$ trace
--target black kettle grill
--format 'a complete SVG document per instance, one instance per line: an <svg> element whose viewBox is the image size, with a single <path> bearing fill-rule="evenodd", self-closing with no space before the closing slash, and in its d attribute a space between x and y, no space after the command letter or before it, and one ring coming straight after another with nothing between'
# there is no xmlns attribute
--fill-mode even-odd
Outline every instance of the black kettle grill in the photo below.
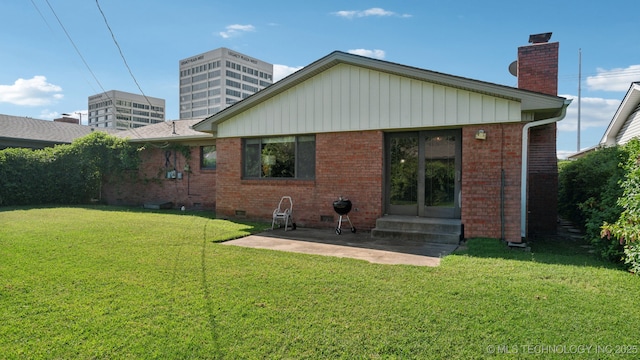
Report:
<svg viewBox="0 0 640 360"><path fill-rule="evenodd" d="M342 231L341 226L343 220L343 216L345 216L351 228L351 232L354 233L356 232L356 228L352 224L348 215L352 208L352 203L351 201L340 196L337 200L333 202L333 207L335 212L339 215L339 219L338 224L336 228L336 234L340 235Z"/></svg>

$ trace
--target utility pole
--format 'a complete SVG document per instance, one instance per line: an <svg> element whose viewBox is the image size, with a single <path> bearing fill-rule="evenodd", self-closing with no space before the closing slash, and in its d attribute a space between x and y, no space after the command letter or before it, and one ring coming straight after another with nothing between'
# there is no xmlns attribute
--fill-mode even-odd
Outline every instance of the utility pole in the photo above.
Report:
<svg viewBox="0 0 640 360"><path fill-rule="evenodd" d="M578 106L577 127L577 152L580 152L581 148L580 143L581 121L581 47L579 50L579 71L578 92Z"/></svg>
<svg viewBox="0 0 640 360"><path fill-rule="evenodd" d="M82 125L82 113L80 112L76 112L74 113L79 115L79 124Z"/></svg>

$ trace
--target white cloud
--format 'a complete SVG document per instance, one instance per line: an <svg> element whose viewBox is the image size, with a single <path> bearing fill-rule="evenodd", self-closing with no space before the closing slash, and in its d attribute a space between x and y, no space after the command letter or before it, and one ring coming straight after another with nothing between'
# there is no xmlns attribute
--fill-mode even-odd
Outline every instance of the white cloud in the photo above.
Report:
<svg viewBox="0 0 640 360"><path fill-rule="evenodd" d="M334 12L333 14L339 17L348 18L346 19L351 19L355 17L363 17L376 16L381 17L392 16L396 16L406 18L413 16L409 14L400 14L380 8L371 8L364 10L345 10Z"/></svg>
<svg viewBox="0 0 640 360"><path fill-rule="evenodd" d="M84 109L77 110L69 112L65 112L59 113L61 112L51 110L47 108L41 110L37 118L45 120L51 120L65 116L65 117L69 117L79 119L81 115L82 124L87 125L88 123L88 110Z"/></svg>
<svg viewBox="0 0 640 360"><path fill-rule="evenodd" d="M386 55L385 51L384 50L376 49L371 50L367 49L350 49L352 50L348 50L348 53L379 59L384 59Z"/></svg>
<svg viewBox="0 0 640 360"><path fill-rule="evenodd" d="M52 120L55 118L56 118L60 117L60 113L59 113L56 111L52 111L49 109L45 109L41 111L38 117L38 119L48 120Z"/></svg>
<svg viewBox="0 0 640 360"><path fill-rule="evenodd" d="M25 79L20 78L12 85L0 85L0 102L11 103L9 104L28 106L39 106L51 104L63 98L62 89L61 87L47 82L45 76L35 76L30 79Z"/></svg>
<svg viewBox="0 0 640 360"><path fill-rule="evenodd" d="M570 156L576 153L576 151L574 150L557 150L557 158L560 159L566 159Z"/></svg>
<svg viewBox="0 0 640 360"><path fill-rule="evenodd" d="M626 68L615 68L610 70L599 68L597 70L597 75L587 77L586 82L589 89L593 90L616 91L625 92L629 89L631 82L640 81L640 65L632 65Z"/></svg>
<svg viewBox="0 0 640 360"><path fill-rule="evenodd" d="M226 31L220 32L219 31L219 35L223 38L228 38L238 36L246 32L251 32L255 31L255 27L252 25L248 25L234 24L226 27Z"/></svg>
<svg viewBox="0 0 640 360"><path fill-rule="evenodd" d="M362 16L389 16L394 15L394 13L390 11L385 10L381 8L371 8L366 10L362 11Z"/></svg>
<svg viewBox="0 0 640 360"><path fill-rule="evenodd" d="M274 68L273 81L276 82L299 70L303 68L302 66L298 67L293 67L285 65L275 64L274 63L273 68Z"/></svg>
<svg viewBox="0 0 640 360"><path fill-rule="evenodd" d="M348 18L350 19L354 17L358 14L358 11L339 11L334 13L334 15L341 17Z"/></svg>
<svg viewBox="0 0 640 360"><path fill-rule="evenodd" d="M580 109L580 127L581 131L585 129L602 127L606 128L612 119L620 104L621 100L617 99L610 99L586 97L582 97ZM567 110L567 114L564 120L558 122L558 131L573 132L577 131L578 105L578 100L576 96L570 95L559 95L574 100Z"/></svg>

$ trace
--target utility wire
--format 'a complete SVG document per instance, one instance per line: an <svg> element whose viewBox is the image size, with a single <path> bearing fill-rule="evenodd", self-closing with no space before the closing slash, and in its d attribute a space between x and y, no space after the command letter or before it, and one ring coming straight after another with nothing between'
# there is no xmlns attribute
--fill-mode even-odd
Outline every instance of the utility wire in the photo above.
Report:
<svg viewBox="0 0 640 360"><path fill-rule="evenodd" d="M31 2L34 7L49 30L50 30L51 34L55 33L53 29L42 13L39 8L34 1L35 0L31 0ZM90 81L83 75L84 80L86 81L89 86L90 87L95 91L93 92L97 92L94 88Z"/></svg>
<svg viewBox="0 0 640 360"><path fill-rule="evenodd" d="M45 0L61 28L62 28L66 36L74 48L79 57L82 61L102 91L102 92L107 98L109 100L115 103L114 99L112 99L104 88L91 68L85 59L77 46L73 40L60 19L50 3L49 0ZM33 4L41 15L42 15L35 3L31 0ZM113 114L116 118L112 119L117 122L117 114ZM133 128L131 130L135 133L137 133L137 129ZM48 24L43 16L43 20Z"/></svg>
<svg viewBox="0 0 640 360"><path fill-rule="evenodd" d="M127 69L134 82L143 96L144 96L150 107L151 112L154 106L153 106L148 98L141 88L132 71L128 64L126 59L120 46L110 26L104 13L99 4L98 0L95 0L96 4L102 16L106 26L111 35L112 38Z"/></svg>
<svg viewBox="0 0 640 360"><path fill-rule="evenodd" d="M31 0L32 5L34 6L40 16L47 26L51 32L52 34L53 32L53 30L50 25L47 21L38 7L33 0Z"/></svg>
<svg viewBox="0 0 640 360"><path fill-rule="evenodd" d="M45 0L45 1L54 15L59 24L63 30L69 41L70 41L78 55L93 77L96 82L105 94L106 91L84 58L73 40L66 29L55 11L49 2L49 0Z"/></svg>

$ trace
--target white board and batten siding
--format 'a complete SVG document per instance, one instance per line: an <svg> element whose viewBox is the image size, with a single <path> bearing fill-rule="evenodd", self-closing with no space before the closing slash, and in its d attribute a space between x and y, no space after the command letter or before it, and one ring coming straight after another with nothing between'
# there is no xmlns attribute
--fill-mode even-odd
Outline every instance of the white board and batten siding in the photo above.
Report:
<svg viewBox="0 0 640 360"><path fill-rule="evenodd" d="M621 145L625 144L633 138L640 137L640 105L637 110L629 116L621 128L616 136L616 144Z"/></svg>
<svg viewBox="0 0 640 360"><path fill-rule="evenodd" d="M436 127L456 127L464 125L515 122L521 121L521 102L428 82L347 64L339 64L223 122L218 125L218 137L260 136L370 130L416 129Z"/></svg>

